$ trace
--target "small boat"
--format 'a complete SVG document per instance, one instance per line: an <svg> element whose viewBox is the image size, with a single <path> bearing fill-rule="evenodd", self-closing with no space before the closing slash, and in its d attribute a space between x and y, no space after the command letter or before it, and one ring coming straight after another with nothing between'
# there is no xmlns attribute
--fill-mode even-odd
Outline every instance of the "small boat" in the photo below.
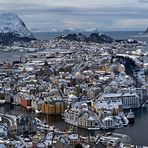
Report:
<svg viewBox="0 0 148 148"><path fill-rule="evenodd" d="M135 117L135 116L131 109L130 108L130 112L127 114L127 118L129 121L129 123L134 123Z"/></svg>

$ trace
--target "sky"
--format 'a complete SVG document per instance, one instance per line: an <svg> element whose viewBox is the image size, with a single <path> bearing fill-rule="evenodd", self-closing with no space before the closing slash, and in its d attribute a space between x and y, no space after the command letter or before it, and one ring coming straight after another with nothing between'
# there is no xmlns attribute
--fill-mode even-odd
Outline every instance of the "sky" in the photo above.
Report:
<svg viewBox="0 0 148 148"><path fill-rule="evenodd" d="M47 32L56 29L85 29L96 28L101 31L130 30L145 30L148 26L148 0L0 0L0 9L1 13L6 12L14 13L18 15L24 22L28 28L32 31Z"/></svg>

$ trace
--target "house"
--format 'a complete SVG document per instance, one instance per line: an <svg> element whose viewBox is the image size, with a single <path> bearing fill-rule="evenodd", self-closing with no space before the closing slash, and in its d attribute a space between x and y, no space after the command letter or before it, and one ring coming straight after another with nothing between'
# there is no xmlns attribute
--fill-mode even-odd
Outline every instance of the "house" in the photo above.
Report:
<svg viewBox="0 0 148 148"><path fill-rule="evenodd" d="M20 105L20 99L22 95L22 94L23 93L19 92L17 93L13 96L13 100L12 104L16 105Z"/></svg>
<svg viewBox="0 0 148 148"><path fill-rule="evenodd" d="M18 134L24 134L22 135L27 134L32 134L36 132L37 130L37 123L36 122L32 117L28 116L24 116L20 117L20 119L18 120L17 127L18 127L17 130Z"/></svg>
<svg viewBox="0 0 148 148"><path fill-rule="evenodd" d="M28 109L32 108L31 107L32 96L28 94L24 94L26 93L22 94L22 96L20 96L20 105Z"/></svg>
<svg viewBox="0 0 148 148"><path fill-rule="evenodd" d="M41 98L37 98L33 97L31 104L31 107L33 110L41 112L42 108L43 103L44 105L44 100Z"/></svg>

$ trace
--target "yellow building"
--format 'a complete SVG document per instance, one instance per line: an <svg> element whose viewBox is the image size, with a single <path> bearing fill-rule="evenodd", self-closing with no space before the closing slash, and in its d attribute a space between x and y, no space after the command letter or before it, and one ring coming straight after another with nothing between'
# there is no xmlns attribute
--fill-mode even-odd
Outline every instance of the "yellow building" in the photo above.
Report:
<svg viewBox="0 0 148 148"><path fill-rule="evenodd" d="M63 102L44 102L44 105L43 103L41 109L42 113L47 114L55 114L59 115L63 113L64 113L65 109L65 103Z"/></svg>

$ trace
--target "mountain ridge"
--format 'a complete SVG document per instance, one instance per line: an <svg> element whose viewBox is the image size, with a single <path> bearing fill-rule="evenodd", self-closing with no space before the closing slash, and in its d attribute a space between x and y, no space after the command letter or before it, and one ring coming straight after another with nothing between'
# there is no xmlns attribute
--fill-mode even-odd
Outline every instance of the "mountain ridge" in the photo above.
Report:
<svg viewBox="0 0 148 148"><path fill-rule="evenodd" d="M142 33L144 34L148 34L148 26L147 29Z"/></svg>
<svg viewBox="0 0 148 148"><path fill-rule="evenodd" d="M15 41L28 41L35 40L34 36L32 34L28 29L25 24L16 14L12 13L1 13L0 16L0 43L3 44L10 44L14 42Z"/></svg>
<svg viewBox="0 0 148 148"><path fill-rule="evenodd" d="M76 41L81 42L79 41L88 42L103 43L111 43L115 40L114 39L102 33L92 33L88 35L81 33L72 33L74 34L69 34L58 37L56 38L61 39L63 39L71 41Z"/></svg>

